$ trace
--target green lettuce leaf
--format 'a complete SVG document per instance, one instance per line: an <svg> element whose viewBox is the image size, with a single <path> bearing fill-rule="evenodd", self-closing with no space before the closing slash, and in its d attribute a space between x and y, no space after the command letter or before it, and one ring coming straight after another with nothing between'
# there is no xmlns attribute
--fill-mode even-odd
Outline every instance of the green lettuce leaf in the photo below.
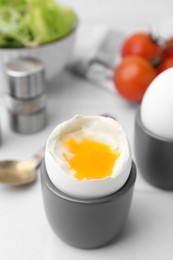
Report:
<svg viewBox="0 0 173 260"><path fill-rule="evenodd" d="M77 21L76 15L71 9L62 6L58 4L53 0L12 0L14 1L6 0L0 0L0 47L33 47L37 46L57 40L65 36L70 33L73 29Z"/></svg>

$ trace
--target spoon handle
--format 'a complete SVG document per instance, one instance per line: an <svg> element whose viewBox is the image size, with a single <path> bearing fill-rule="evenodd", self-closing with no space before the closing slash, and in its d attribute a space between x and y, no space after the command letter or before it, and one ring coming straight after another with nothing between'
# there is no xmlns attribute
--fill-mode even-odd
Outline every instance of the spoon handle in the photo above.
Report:
<svg viewBox="0 0 173 260"><path fill-rule="evenodd" d="M45 147L43 147L37 151L32 157L31 160L35 162L36 168L39 167L44 156L45 152Z"/></svg>

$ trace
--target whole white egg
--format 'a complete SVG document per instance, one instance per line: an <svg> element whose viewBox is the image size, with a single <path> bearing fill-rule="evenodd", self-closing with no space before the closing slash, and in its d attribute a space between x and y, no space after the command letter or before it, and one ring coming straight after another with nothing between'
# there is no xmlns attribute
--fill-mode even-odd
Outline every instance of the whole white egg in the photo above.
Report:
<svg viewBox="0 0 173 260"><path fill-rule="evenodd" d="M157 135L163 138L172 139L173 141L173 68L171 68L166 70L157 76L151 83L144 95L141 106L141 119L143 123L143 124L148 130Z"/></svg>
<svg viewBox="0 0 173 260"><path fill-rule="evenodd" d="M111 118L100 116L82 116L78 115L58 125L49 136L46 146L45 158L45 162L47 173L53 185L63 192L69 195L81 198L96 198L109 195L117 191L124 185L128 178L130 173L132 161L129 143L126 134L119 123ZM101 177L105 167L109 167L110 162L115 154L117 156L109 176ZM86 174L82 178L75 168L70 163L76 159L77 164L75 165L78 169L78 163L81 171L83 170ZM72 152L67 145L68 143L72 143L75 149L82 149L78 152ZM94 170L99 171L97 178L89 174ZM77 174L81 177L77 178ZM85 172L88 171L89 175Z"/></svg>

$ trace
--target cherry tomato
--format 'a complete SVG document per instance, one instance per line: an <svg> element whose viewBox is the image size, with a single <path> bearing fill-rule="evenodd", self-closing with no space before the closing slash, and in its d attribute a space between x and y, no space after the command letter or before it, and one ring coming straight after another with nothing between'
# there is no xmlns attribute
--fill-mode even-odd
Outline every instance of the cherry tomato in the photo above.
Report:
<svg viewBox="0 0 173 260"><path fill-rule="evenodd" d="M164 58L168 58L173 57L173 37L172 37L168 39L164 47L163 46L163 51L162 55Z"/></svg>
<svg viewBox="0 0 173 260"><path fill-rule="evenodd" d="M173 67L173 56L172 58L168 58L164 60L158 68L157 70L159 74L160 73L169 68Z"/></svg>
<svg viewBox="0 0 173 260"><path fill-rule="evenodd" d="M138 32L140 33L136 33L127 38L122 46L121 53L122 57L125 57L129 55L138 55L146 59L149 59L157 55L160 49L160 47L158 43L154 40L150 34L142 32Z"/></svg>
<svg viewBox="0 0 173 260"><path fill-rule="evenodd" d="M132 55L134 56L128 56L124 58L120 64L116 67L113 78L115 85L116 88L120 94L122 96L128 100L130 101L139 102L141 101L145 92L147 88L151 82L156 76L157 74L156 70L152 67L148 61L141 57Z"/></svg>

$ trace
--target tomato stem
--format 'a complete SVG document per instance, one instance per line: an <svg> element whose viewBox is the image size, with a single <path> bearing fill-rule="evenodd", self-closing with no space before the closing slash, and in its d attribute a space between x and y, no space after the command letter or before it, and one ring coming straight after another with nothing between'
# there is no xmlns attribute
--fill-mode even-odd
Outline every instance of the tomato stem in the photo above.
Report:
<svg viewBox="0 0 173 260"><path fill-rule="evenodd" d="M158 56L152 57L149 62L151 62L149 63L153 66L151 67L158 68L160 66L163 61L163 59L159 54Z"/></svg>

